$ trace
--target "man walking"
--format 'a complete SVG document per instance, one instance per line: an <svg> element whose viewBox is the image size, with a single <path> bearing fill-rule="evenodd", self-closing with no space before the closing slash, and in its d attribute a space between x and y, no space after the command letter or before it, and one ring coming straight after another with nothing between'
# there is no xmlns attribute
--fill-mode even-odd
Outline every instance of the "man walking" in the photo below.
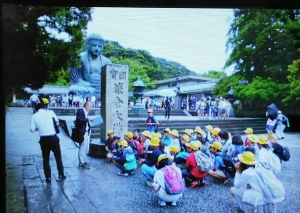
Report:
<svg viewBox="0 0 300 213"><path fill-rule="evenodd" d="M171 105L170 98L166 97L166 99L164 105L166 111L165 114L165 118L168 118L169 120L170 115Z"/></svg>
<svg viewBox="0 0 300 213"><path fill-rule="evenodd" d="M91 102L86 102L83 107L82 109L78 109L76 116L76 122L75 120L76 126L77 128L82 129L82 134L84 134L84 140L83 142L79 144L78 159L79 157L79 167L85 168L89 168L89 166L87 162L85 162L85 158L88 152L89 152L90 134L91 131L90 126L90 121L94 121L92 120L94 119L88 118L88 113L90 110L92 106Z"/></svg>
<svg viewBox="0 0 300 213"><path fill-rule="evenodd" d="M40 102L38 96L36 94L32 94L30 97L29 101L30 101L32 106L33 112L34 114L36 112L36 108L35 110L36 105Z"/></svg>
<svg viewBox="0 0 300 213"><path fill-rule="evenodd" d="M40 139L39 143L41 147L43 160L43 165L44 173L46 178L46 182L49 183L51 182L51 170L49 162L50 151L52 151L54 154L57 166L58 173L59 175L58 179L63 180L67 178L64 174L63 163L62 163L60 146L59 139L57 135L55 130L54 125L58 126L58 119L55 113L51 110L47 110L48 100L44 98L42 103L38 103L36 107L36 114L32 115L31 120L30 131L33 133L39 131ZM55 125L53 122L53 117L56 122Z"/></svg>

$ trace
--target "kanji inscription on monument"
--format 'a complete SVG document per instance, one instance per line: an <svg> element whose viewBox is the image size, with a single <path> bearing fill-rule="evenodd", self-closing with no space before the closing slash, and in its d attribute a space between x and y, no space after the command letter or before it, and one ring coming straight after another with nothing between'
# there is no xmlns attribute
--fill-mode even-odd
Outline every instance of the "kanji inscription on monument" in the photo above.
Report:
<svg viewBox="0 0 300 213"><path fill-rule="evenodd" d="M129 68L127 65L111 64L106 64L102 69L102 79L101 86L102 84L101 97L101 114L104 120L103 127L101 130L101 141L105 141L107 138L107 134L108 130L114 130L116 136L122 137L128 128L128 82Z"/></svg>

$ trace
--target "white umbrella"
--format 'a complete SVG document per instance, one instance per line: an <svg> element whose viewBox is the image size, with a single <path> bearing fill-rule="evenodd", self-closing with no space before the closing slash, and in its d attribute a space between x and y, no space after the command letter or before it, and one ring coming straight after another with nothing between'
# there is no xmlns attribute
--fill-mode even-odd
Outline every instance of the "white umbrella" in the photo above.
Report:
<svg viewBox="0 0 300 213"><path fill-rule="evenodd" d="M156 93L160 96L166 96L171 97L169 96L174 97L176 96L176 92L174 90L170 89L163 89L157 92L159 93Z"/></svg>

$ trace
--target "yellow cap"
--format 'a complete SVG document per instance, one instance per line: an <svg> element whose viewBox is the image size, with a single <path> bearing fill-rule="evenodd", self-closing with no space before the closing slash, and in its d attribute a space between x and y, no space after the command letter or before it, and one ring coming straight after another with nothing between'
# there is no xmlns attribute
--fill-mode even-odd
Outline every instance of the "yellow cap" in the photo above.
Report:
<svg viewBox="0 0 300 213"><path fill-rule="evenodd" d="M201 127L197 126L196 126L194 130L194 132L196 132L202 130Z"/></svg>
<svg viewBox="0 0 300 213"><path fill-rule="evenodd" d="M257 143L261 144L262 145L268 144L267 137L263 136L259 136L258 139Z"/></svg>
<svg viewBox="0 0 300 213"><path fill-rule="evenodd" d="M255 165L255 156L252 152L248 151L246 151L242 154L238 154L238 158L240 161L241 162L247 165Z"/></svg>
<svg viewBox="0 0 300 213"><path fill-rule="evenodd" d="M153 110L152 109L148 109L147 113L148 112L149 113L153 113Z"/></svg>
<svg viewBox="0 0 300 213"><path fill-rule="evenodd" d="M129 137L131 140L133 137L133 136L132 132L128 131L125 133L125 136Z"/></svg>
<svg viewBox="0 0 300 213"><path fill-rule="evenodd" d="M269 139L273 139L277 140L277 139L276 135L272 134L270 134L268 135Z"/></svg>
<svg viewBox="0 0 300 213"><path fill-rule="evenodd" d="M214 143L209 146L216 148L218 150L222 150L222 144L220 142L216 141L214 142L212 142Z"/></svg>
<svg viewBox="0 0 300 213"><path fill-rule="evenodd" d="M251 128L247 128L244 132L249 134L253 134L253 129Z"/></svg>
<svg viewBox="0 0 300 213"><path fill-rule="evenodd" d="M149 144L151 146L159 146L160 144L160 139L157 137L152 137Z"/></svg>
<svg viewBox="0 0 300 213"><path fill-rule="evenodd" d="M162 137L162 135L161 134L157 132L156 134L156 138L157 137L161 139Z"/></svg>
<svg viewBox="0 0 300 213"><path fill-rule="evenodd" d="M179 148L177 146L173 145L171 145L169 149L171 149L169 150L175 153L178 153L179 152Z"/></svg>
<svg viewBox="0 0 300 213"><path fill-rule="evenodd" d="M147 131L143 131L142 134L143 135L149 138L151 138L152 137L149 131L145 130Z"/></svg>
<svg viewBox="0 0 300 213"><path fill-rule="evenodd" d="M213 126L209 125L208 125L204 127L210 131L214 130L213 129Z"/></svg>
<svg viewBox="0 0 300 213"><path fill-rule="evenodd" d="M123 141L120 141L119 145L122 146L126 146L127 147L128 146L128 142L125 140L121 140Z"/></svg>
<svg viewBox="0 0 300 213"><path fill-rule="evenodd" d="M198 146L198 150L199 148L202 149L202 143L198 140L196 140L191 142L195 142Z"/></svg>
<svg viewBox="0 0 300 213"><path fill-rule="evenodd" d="M112 130L108 130L107 135L111 135L109 134L114 133L114 131Z"/></svg>
<svg viewBox="0 0 300 213"><path fill-rule="evenodd" d="M178 131L174 129L169 133L172 135L176 137L179 137Z"/></svg>
<svg viewBox="0 0 300 213"><path fill-rule="evenodd" d="M202 130L198 130L200 131L196 131L196 133L203 135L202 136L206 133Z"/></svg>
<svg viewBox="0 0 300 213"><path fill-rule="evenodd" d="M257 141L257 137L253 134L249 134L251 135L247 135L247 137L252 143L256 143Z"/></svg>
<svg viewBox="0 0 300 213"><path fill-rule="evenodd" d="M42 98L43 104L48 104L49 102L50 101L46 98Z"/></svg>
<svg viewBox="0 0 300 213"><path fill-rule="evenodd" d="M218 135L221 131L221 129L217 127L213 129L212 132L213 135Z"/></svg>
<svg viewBox="0 0 300 213"><path fill-rule="evenodd" d="M182 138L183 139L188 143L190 140L190 139L187 135L183 135Z"/></svg>
<svg viewBox="0 0 300 213"><path fill-rule="evenodd" d="M162 154L158 157L157 164L161 161L161 160L166 159L172 160L171 159L168 155L164 154Z"/></svg>
<svg viewBox="0 0 300 213"><path fill-rule="evenodd" d="M191 148L191 149L195 151L199 149L199 147L197 143L198 142L193 141L189 143L184 144L186 145L186 146Z"/></svg>
<svg viewBox="0 0 300 213"><path fill-rule="evenodd" d="M165 127L164 132L169 132L167 133L171 132L170 128L166 128Z"/></svg>

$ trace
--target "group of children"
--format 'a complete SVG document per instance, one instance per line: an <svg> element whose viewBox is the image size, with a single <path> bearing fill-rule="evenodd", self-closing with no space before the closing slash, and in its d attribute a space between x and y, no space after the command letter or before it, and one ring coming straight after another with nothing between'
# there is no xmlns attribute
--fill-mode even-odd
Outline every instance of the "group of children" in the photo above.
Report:
<svg viewBox="0 0 300 213"><path fill-rule="evenodd" d="M140 163L142 172L147 179L147 185L154 188L158 192L159 198L159 205L164 206L170 201L172 205L176 205L177 200L182 196L180 193L174 195L166 194L166 190L160 187L163 183L162 172L158 172L164 167L169 168L174 167L172 172L176 173L177 178L184 180L185 184L192 188L206 185L205 178L208 175L221 180L226 183L232 178L241 173L240 165L249 164L256 167L260 165L271 170L275 175L281 168L283 147L278 144L276 136L273 134L268 137L254 135L253 129L248 128L244 131L246 135L246 139L244 142L240 134L231 135L228 131L207 125L203 131L199 125L194 129L185 129L180 137L178 130L168 128L164 129L163 135L159 133L151 133L146 130L141 133L137 129L133 133L129 131L125 133L123 138L115 136L112 130L108 131L108 138L105 143L105 147L107 151L108 162L112 161L121 171L117 174L123 176L128 176L133 174ZM199 171L199 152L210 157L212 163L209 170ZM269 157L271 151L276 158ZM230 189L231 194L234 195L234 189Z"/></svg>

